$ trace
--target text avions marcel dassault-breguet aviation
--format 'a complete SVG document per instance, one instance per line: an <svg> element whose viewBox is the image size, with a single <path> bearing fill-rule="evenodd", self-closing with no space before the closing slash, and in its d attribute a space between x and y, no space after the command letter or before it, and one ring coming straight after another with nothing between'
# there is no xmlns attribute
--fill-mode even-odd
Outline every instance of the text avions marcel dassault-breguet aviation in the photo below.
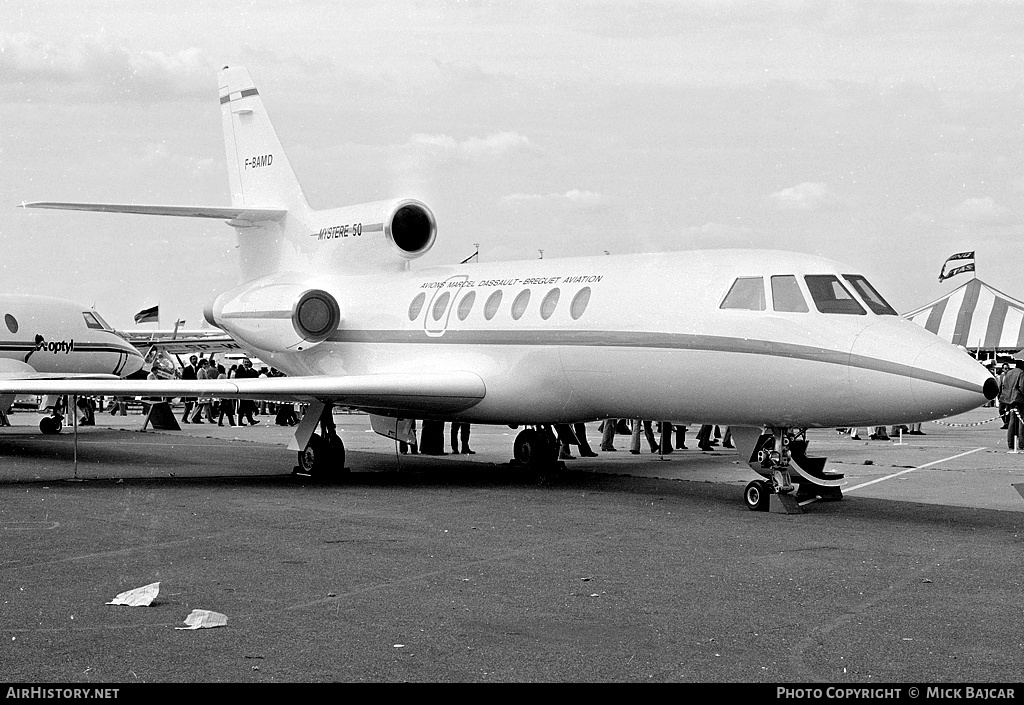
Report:
<svg viewBox="0 0 1024 705"><path fill-rule="evenodd" d="M112 329L97 312L74 302L52 297L29 295L0 295L0 313L3 317L3 324L0 328L0 380L14 384L27 381L82 379L100 379L115 380L138 372L145 362L140 352ZM45 416L40 423L40 429L47 434L60 432L62 417L56 411L53 416ZM7 410L14 400L14 392L0 393L0 408Z"/></svg>
<svg viewBox="0 0 1024 705"><path fill-rule="evenodd" d="M306 401L311 405L294 438L302 466L316 474L343 471L344 449L331 420L331 405L340 404L370 412L374 429L393 438L405 439L406 418L525 426L515 441L515 456L520 461L553 462L557 449L544 425L612 418L640 418L729 425L744 457L764 479L751 482L745 495L751 508L764 508L768 494L801 492L839 497L838 478L823 471L824 460L808 458L790 430L930 420L970 410L995 396L996 382L976 360L898 315L859 273L827 259L777 251L722 250L483 263L408 270L407 264L431 249L438 231L433 213L420 201L406 198L317 211L309 207L246 68L224 68L218 76L232 203L230 208L36 202L31 207L225 219L237 231L244 284L223 293L206 307L206 319L289 377L196 382L174 381L1 385L0 390L249 398ZM649 306L638 316L634 301L676 302L673 306Z"/></svg>

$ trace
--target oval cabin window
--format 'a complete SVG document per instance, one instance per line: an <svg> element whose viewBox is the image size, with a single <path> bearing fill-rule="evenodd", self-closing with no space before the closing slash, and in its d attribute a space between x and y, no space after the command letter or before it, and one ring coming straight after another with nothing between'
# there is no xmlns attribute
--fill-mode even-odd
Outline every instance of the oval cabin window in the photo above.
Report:
<svg viewBox="0 0 1024 705"><path fill-rule="evenodd" d="M545 295L540 307L540 314L543 320L549 319L556 309L560 295L560 291L558 288L554 288Z"/></svg>
<svg viewBox="0 0 1024 705"><path fill-rule="evenodd" d="M7 327L11 333L17 333L19 329L18 323L14 316L10 314L5 314L5 322Z"/></svg>
<svg viewBox="0 0 1024 705"><path fill-rule="evenodd" d="M433 304L432 316L435 321L440 321L447 309L448 303L451 295L450 292L443 292Z"/></svg>
<svg viewBox="0 0 1024 705"><path fill-rule="evenodd" d="M574 297L570 306L570 315L574 320L578 320L584 313L590 300L591 292L590 287L583 287Z"/></svg>
<svg viewBox="0 0 1024 705"><path fill-rule="evenodd" d="M517 295L512 305L511 315L514 320L519 320L525 312L529 302L531 294L531 289L525 289Z"/></svg>
<svg viewBox="0 0 1024 705"><path fill-rule="evenodd" d="M425 293L422 292L416 295L410 305L409 310L409 320L414 321L419 315L425 301Z"/></svg>
<svg viewBox="0 0 1024 705"><path fill-rule="evenodd" d="M498 289L490 295L485 304L484 313L485 320L491 320L497 312L502 299L502 292Z"/></svg>
<svg viewBox="0 0 1024 705"><path fill-rule="evenodd" d="M470 291L460 301L457 311L458 317L460 321L465 321L472 309L475 299L476 294L474 291Z"/></svg>

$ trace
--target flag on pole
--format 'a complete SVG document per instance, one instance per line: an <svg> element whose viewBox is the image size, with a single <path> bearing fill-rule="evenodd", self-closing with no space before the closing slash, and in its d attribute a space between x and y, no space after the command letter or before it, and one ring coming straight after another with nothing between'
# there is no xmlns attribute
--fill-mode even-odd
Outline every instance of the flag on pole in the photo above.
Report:
<svg viewBox="0 0 1024 705"><path fill-rule="evenodd" d="M975 271L974 255L974 251L954 254L945 261L939 276L940 282L964 272ZM946 268L952 261L954 266L947 271Z"/></svg>
<svg viewBox="0 0 1024 705"><path fill-rule="evenodd" d="M159 312L159 306L153 306L153 307L145 309L139 312L133 317L136 324L150 322L158 322Z"/></svg>

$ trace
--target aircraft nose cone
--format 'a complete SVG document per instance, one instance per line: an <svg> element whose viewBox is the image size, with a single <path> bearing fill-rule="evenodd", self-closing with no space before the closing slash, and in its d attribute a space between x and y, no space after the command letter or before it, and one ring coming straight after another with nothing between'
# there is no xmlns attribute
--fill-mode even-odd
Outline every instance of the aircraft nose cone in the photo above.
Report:
<svg viewBox="0 0 1024 705"><path fill-rule="evenodd" d="M137 352L129 353L128 358L121 373L121 377L127 377L137 372L143 368L145 361L142 355Z"/></svg>
<svg viewBox="0 0 1024 705"><path fill-rule="evenodd" d="M978 362L964 351L942 341L936 341L923 349L914 362L917 373L913 388L915 402L926 415L921 420L939 418L960 414L978 407L998 395L998 384L988 371Z"/></svg>

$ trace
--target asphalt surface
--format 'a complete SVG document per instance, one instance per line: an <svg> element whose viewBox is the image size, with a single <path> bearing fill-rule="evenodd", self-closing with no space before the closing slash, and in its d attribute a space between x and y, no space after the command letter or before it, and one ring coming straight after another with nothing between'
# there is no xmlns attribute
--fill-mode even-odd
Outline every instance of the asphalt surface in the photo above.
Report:
<svg viewBox="0 0 1024 705"><path fill-rule="evenodd" d="M141 433L141 417L97 415L98 426L81 429L76 450L73 436L41 437L34 413L13 414L14 427L0 430L0 682L93 683L213 682L487 682L1018 683L1024 679L1024 608L1021 567L1024 500L1011 485L1024 482L1024 455L1009 454L991 409L980 409L943 425L925 424L926 436L905 437L903 443L852 440L831 430L811 431L811 455L828 455L830 468L848 474L845 500L809 504L802 515L748 512L741 491L753 475L731 452L678 451L667 457L628 454L628 437L617 437L618 452L567 461L565 472L539 475L508 466L515 431L499 427L473 427L474 456L398 456L393 443L369 432L366 416L337 416L352 472L340 482L324 483L290 475L296 456L284 448L292 430L264 424L254 428L185 427L182 432ZM150 607L106 606L118 593L158 581L161 593ZM226 614L227 627L178 631L193 608Z"/></svg>

